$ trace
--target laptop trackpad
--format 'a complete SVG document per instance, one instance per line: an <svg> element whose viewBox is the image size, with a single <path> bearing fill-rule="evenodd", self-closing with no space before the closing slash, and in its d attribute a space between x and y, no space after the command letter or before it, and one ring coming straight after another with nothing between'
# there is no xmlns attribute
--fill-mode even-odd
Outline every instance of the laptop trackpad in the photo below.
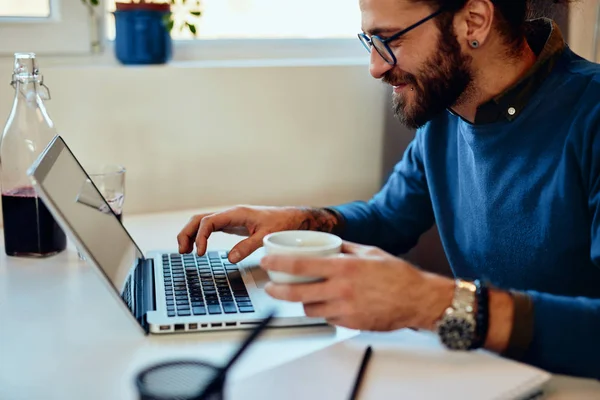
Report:
<svg viewBox="0 0 600 400"><path fill-rule="evenodd" d="M246 270L249 272L251 272L253 279L255 283L258 288L264 288L264 287L270 280L269 276L265 270L257 266L253 267L251 267Z"/></svg>

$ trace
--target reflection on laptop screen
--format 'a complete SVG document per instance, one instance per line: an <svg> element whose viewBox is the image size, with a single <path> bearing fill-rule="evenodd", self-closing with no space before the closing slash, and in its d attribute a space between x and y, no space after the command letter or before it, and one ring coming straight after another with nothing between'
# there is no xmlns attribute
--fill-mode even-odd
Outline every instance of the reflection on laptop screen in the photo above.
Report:
<svg viewBox="0 0 600 400"><path fill-rule="evenodd" d="M129 273L141 255L138 248L90 180L74 156L58 136L53 145L37 167L34 175L59 213L84 245L87 252L95 261L102 270L120 294L123 290Z"/></svg>

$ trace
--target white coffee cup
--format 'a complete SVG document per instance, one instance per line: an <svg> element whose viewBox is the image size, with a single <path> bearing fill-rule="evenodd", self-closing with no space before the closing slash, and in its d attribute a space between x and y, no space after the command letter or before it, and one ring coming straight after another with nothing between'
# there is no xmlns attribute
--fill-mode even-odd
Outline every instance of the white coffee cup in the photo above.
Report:
<svg viewBox="0 0 600 400"><path fill-rule="evenodd" d="M335 235L329 233L314 231L286 231L276 232L269 234L263 238L263 243L266 254L282 254L306 257L320 257L335 256L341 254L342 243L342 239ZM318 281L323 279L319 277L299 276L277 271L267 271L272 282L279 283L305 283Z"/></svg>

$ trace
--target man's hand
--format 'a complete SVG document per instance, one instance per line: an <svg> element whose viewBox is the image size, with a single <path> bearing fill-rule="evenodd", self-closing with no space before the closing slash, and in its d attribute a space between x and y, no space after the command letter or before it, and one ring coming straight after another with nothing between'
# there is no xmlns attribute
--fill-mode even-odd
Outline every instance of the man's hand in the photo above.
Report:
<svg viewBox="0 0 600 400"><path fill-rule="evenodd" d="M229 260L234 263L241 261L261 246L263 238L269 233L286 230L316 230L331 232L338 222L334 215L322 209L286 207L259 207L239 206L225 211L211 214L204 214L193 216L177 237L180 253L188 253L192 251L195 243L198 255L203 255L206 250L208 238L214 232L221 231L249 237L233 247L229 254Z"/></svg>
<svg viewBox="0 0 600 400"><path fill-rule="evenodd" d="M343 249L346 257L328 258L309 258L275 255L263 257L261 265L265 270L280 271L298 275L317 276L325 278L322 282L303 284L277 284L270 282L266 287L266 291L274 298L296 302L303 302L306 316L325 318L329 323L354 329L378 331L387 331L410 327L424 329L433 329L434 324L452 302L454 284L452 280L421 271L405 261L376 248L344 242Z"/></svg>

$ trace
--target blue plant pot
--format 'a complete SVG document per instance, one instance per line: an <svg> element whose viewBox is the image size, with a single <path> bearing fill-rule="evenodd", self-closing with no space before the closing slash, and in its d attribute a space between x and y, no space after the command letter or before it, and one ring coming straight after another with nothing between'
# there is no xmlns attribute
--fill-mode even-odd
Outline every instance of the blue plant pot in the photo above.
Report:
<svg viewBox="0 0 600 400"><path fill-rule="evenodd" d="M159 64L163 64L169 61L172 56L172 39L164 21L165 16L169 13L152 10L125 10L125 11L114 11L116 29L115 46L115 53L116 57L122 64L129 65Z"/></svg>

